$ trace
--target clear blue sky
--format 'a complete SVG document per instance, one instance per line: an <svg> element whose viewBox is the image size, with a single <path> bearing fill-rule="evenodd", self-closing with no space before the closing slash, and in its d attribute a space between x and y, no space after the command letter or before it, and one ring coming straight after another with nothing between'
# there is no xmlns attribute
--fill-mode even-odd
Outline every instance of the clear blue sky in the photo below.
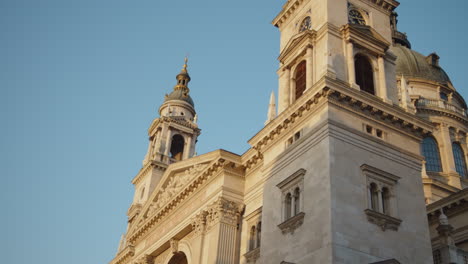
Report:
<svg viewBox="0 0 468 264"><path fill-rule="evenodd" d="M0 225L5 231L0 243L3 263L74 264L91 264L106 263L113 258L121 235L126 228L126 211L132 199L133 189L130 181L139 170L147 147L147 129L166 93L171 91L186 54L190 54L189 71L192 77L190 86L202 131L197 148L199 154L222 148L241 154L248 148L246 141L261 128L266 117L269 93L278 88L276 75L279 38L277 30L270 23L286 0L245 0L227 1L203 0L153 1L103 0L1 0L0 5L0 74L2 127L0 134L1 196L3 205ZM401 0L399 29L408 33L414 49L426 54L436 51L441 56L441 63L462 95L468 99L467 44L468 1Z"/></svg>

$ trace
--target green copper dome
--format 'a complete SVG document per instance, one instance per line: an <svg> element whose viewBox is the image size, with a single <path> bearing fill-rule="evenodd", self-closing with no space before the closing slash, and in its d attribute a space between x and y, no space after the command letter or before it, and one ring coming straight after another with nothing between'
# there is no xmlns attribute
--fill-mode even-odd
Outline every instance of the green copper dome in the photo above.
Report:
<svg viewBox="0 0 468 264"><path fill-rule="evenodd" d="M399 76L403 75L407 77L419 78L437 82L446 85L451 83L450 79L444 70L439 66L438 61L439 57L434 53L428 56L425 56L417 52L399 44L396 44L390 48L390 51L397 56L396 65L396 74Z"/></svg>

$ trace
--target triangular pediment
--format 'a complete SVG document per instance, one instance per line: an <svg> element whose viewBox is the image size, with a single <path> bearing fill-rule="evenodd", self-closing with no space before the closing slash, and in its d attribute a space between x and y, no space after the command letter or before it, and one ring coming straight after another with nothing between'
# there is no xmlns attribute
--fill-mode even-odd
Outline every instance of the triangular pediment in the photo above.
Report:
<svg viewBox="0 0 468 264"><path fill-rule="evenodd" d="M347 24L341 28L341 31L345 40L349 42L352 42L374 53L379 55L383 55L390 46L392 44L388 41L380 34L374 29L372 27L365 25Z"/></svg>
<svg viewBox="0 0 468 264"><path fill-rule="evenodd" d="M278 59L281 63L285 63L286 60L291 59L289 55L294 54L293 52L304 47L312 46L315 44L317 33L315 30L307 30L303 32L302 32L291 38L282 51Z"/></svg>
<svg viewBox="0 0 468 264"><path fill-rule="evenodd" d="M201 184L206 177L221 167L227 162L232 162L240 165L240 157L235 154L221 150L217 150L212 152L179 162L170 165L165 172L157 186L155 187L146 203L142 207L141 212L130 227L128 233L131 238L135 233L139 233L141 229L147 229L143 227L169 211L174 209L182 201L188 198Z"/></svg>

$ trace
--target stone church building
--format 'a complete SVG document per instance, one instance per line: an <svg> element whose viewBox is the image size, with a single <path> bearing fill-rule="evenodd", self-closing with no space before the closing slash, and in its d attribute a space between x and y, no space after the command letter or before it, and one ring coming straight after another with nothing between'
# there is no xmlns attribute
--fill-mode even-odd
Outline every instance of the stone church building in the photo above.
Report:
<svg viewBox="0 0 468 264"><path fill-rule="evenodd" d="M135 188L134 200L128 211L128 227L111 264L237 264L258 263L269 264L380 263L429 264L468 263L468 173L467 169L468 131L467 105L439 64L438 54L423 55L411 49L411 44L406 35L398 31L395 9L400 3L393 0L288 0L272 23L280 30L279 78L278 101L272 93L265 126L247 142L252 146L241 155L222 150L195 156L197 138L200 134L194 102L190 96L187 62L177 77L177 83L159 109L159 115L148 128L148 150L141 169L131 182Z"/></svg>

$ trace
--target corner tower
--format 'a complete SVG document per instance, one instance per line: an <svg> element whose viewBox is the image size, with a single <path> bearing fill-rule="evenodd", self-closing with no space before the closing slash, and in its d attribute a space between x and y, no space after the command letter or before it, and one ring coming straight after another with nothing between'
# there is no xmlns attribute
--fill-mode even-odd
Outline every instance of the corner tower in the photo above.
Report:
<svg viewBox="0 0 468 264"><path fill-rule="evenodd" d="M401 107L396 76L396 55L389 49L392 45L393 13L399 3L392 0L288 0L272 23L280 30L278 115L248 142L262 159L262 176L265 181L261 207L262 229L259 263L431 263L431 248L421 175L423 158L420 154L420 141L433 130L432 124L414 115L414 111ZM253 215L256 209L254 205L247 204L245 215ZM247 174L246 179L255 178Z"/></svg>

